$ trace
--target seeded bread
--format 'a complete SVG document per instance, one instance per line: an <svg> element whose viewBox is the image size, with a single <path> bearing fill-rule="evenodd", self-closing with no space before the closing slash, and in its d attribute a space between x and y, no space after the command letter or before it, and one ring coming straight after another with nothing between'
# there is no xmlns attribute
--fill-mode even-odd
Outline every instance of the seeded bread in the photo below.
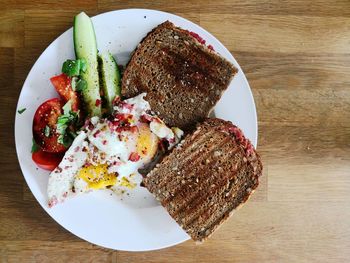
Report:
<svg viewBox="0 0 350 263"><path fill-rule="evenodd" d="M259 156L249 141L245 138L240 129L235 126L230 122L214 118L205 120L192 134L187 135L183 141L150 172L142 182L147 188L161 203L180 226L196 241L202 241L208 237L240 206L246 201L259 184L259 178L262 173L262 164Z"/></svg>
<svg viewBox="0 0 350 263"><path fill-rule="evenodd" d="M184 130L188 130L195 127L196 123L204 120L209 114L223 93L227 88L233 76L237 73L237 69L228 61L210 48L201 43L195 38L195 34L177 27L168 20L158 26L150 32L138 46L126 68L122 80L122 97L127 98L132 97L143 92L147 92L146 100L149 102L152 109L168 126L175 126Z"/></svg>

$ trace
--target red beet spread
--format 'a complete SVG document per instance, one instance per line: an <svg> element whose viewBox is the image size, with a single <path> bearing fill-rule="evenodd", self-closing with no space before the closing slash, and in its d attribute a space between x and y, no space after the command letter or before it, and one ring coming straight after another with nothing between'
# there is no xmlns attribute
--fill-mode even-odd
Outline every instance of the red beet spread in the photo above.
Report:
<svg viewBox="0 0 350 263"><path fill-rule="evenodd" d="M205 44L206 42L203 38L196 33L191 31L188 33L198 40L198 42L202 43L200 44Z"/></svg>
<svg viewBox="0 0 350 263"><path fill-rule="evenodd" d="M188 33L192 36L200 43L204 45L205 45L206 41L207 40L205 40L198 34L192 31L188 31ZM212 45L208 45L207 48L213 51L214 51L214 49Z"/></svg>
<svg viewBox="0 0 350 263"><path fill-rule="evenodd" d="M228 130L231 134L233 134L235 138L238 142L242 144L245 150L247 155L249 156L250 155L254 152L254 148L249 140L245 137L243 133L238 127L233 125L234 126L229 127Z"/></svg>

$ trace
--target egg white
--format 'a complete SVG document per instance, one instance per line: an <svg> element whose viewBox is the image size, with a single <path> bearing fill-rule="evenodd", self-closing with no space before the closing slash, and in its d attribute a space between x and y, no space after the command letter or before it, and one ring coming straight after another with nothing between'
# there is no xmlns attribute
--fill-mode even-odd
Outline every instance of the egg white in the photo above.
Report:
<svg viewBox="0 0 350 263"><path fill-rule="evenodd" d="M139 160L130 160L130 154L139 151L139 144L146 140L146 144L155 147L160 139L164 139L171 140L171 146L178 142L183 132L177 128L174 130L169 128L161 121L157 118L146 125L140 119L142 115L147 114L151 110L148 102L144 100L145 92L133 98L124 101L124 103L115 107L116 113L127 114L131 114L134 125L138 127L137 132L125 131L121 131L117 132L109 127L108 120L100 119L96 117L91 118L92 129L85 129L81 131L65 154L64 158L56 169L50 174L47 192L49 200L49 207L61 202L67 198L79 193L87 192L92 190L88 182L78 176L82 168L88 164L94 166L108 164L108 173L118 173L117 179L115 184L111 185L110 189L116 191L127 184L136 185L140 183L142 178L138 171L152 160L155 152L151 151L140 154ZM125 107L125 103L130 106L133 107Z"/></svg>

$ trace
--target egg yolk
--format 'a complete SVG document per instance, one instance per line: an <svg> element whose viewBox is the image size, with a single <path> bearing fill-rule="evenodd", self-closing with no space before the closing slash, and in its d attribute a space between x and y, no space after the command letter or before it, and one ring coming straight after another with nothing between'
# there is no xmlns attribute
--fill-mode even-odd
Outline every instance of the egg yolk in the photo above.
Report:
<svg viewBox="0 0 350 263"><path fill-rule="evenodd" d="M96 189L100 189L108 186L115 185L117 181L116 175L113 173L108 173L107 166L107 164L103 164L101 165L95 166L91 166L83 167L79 172L78 177L82 179L87 183L89 188Z"/></svg>
<svg viewBox="0 0 350 263"><path fill-rule="evenodd" d="M140 125L139 130L139 134L137 140L137 153L142 157L147 157L151 158L155 155L158 148L158 139L156 135L151 132L148 125Z"/></svg>
<svg viewBox="0 0 350 263"><path fill-rule="evenodd" d="M121 179L119 184L121 185L119 186L124 186L130 189L132 189L136 187L136 184L132 182L129 181L126 177L122 177L122 179Z"/></svg>

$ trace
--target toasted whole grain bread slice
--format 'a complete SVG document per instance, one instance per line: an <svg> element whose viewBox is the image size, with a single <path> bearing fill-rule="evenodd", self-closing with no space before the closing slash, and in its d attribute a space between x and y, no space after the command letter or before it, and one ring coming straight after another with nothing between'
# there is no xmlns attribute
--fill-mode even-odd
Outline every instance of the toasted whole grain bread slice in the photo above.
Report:
<svg viewBox="0 0 350 263"><path fill-rule="evenodd" d="M195 127L196 123L204 120L208 115L229 85L230 81L237 72L237 69L227 60L211 49L202 44L195 38L195 34L177 27L168 20L155 28L144 38L135 51L124 72L122 80L122 96L127 98L132 97L143 92L147 92L146 100L149 102L152 109L167 125L179 127L184 130L188 130Z"/></svg>
<svg viewBox="0 0 350 263"><path fill-rule="evenodd" d="M147 188L161 203L180 226L196 241L202 241L208 237L240 206L246 201L259 184L259 178L262 174L262 164L259 156L248 139L244 137L242 131L230 122L214 118L205 120L192 134L188 134L183 141L150 172L143 182Z"/></svg>

